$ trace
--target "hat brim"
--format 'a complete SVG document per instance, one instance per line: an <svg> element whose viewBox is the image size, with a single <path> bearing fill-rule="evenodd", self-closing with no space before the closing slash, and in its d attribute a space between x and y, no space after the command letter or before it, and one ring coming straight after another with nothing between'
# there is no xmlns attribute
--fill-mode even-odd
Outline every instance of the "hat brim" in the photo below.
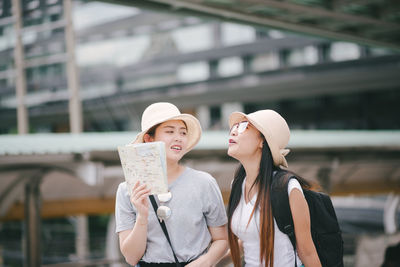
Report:
<svg viewBox="0 0 400 267"><path fill-rule="evenodd" d="M198 120L193 116L189 114L179 114L181 115L174 116L158 121L154 122L154 124L150 127L144 130L137 134L136 138L131 142L133 144L144 143L144 137L150 129L156 125L169 121L174 120L180 120L184 121L187 127L187 131L188 141L187 147L185 153L190 151L199 142L201 135L202 131L201 126Z"/></svg>
<svg viewBox="0 0 400 267"><path fill-rule="evenodd" d="M268 144L272 155L274 164L275 166L279 166L281 165L285 167L289 167L285 157L281 154L280 149L272 142L270 142L271 138L271 134L269 132L267 128L263 127L256 121L252 118L246 114L241 112L234 112L230 115L229 119L229 123L230 129L236 123L238 123L245 120L249 121L264 137Z"/></svg>
<svg viewBox="0 0 400 267"><path fill-rule="evenodd" d="M243 121L243 119L247 119L248 121L247 115L245 113L239 112L235 112L231 113L231 114L229 118L229 127L232 128L232 126L236 123Z"/></svg>

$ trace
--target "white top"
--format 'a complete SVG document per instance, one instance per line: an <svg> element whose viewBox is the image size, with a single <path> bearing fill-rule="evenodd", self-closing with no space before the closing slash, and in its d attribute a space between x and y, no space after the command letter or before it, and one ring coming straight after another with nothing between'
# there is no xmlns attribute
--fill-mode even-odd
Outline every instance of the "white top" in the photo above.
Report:
<svg viewBox="0 0 400 267"><path fill-rule="evenodd" d="M240 201L232 217L232 231L243 243L245 266L248 267L257 267L265 266L265 263L260 263L260 245L259 234L260 216L259 209L257 208L247 228L247 225L252 211L258 195L256 193L251 200L247 204L245 203L244 194L245 179L242 185L242 192ZM293 247L287 235L280 231L274 218L275 235L274 238L274 267L284 267L293 266L295 263ZM288 195L294 188L298 188L303 194L303 191L299 183L296 179L290 179L288 186ZM303 265L301 261L297 254L297 265L299 266Z"/></svg>

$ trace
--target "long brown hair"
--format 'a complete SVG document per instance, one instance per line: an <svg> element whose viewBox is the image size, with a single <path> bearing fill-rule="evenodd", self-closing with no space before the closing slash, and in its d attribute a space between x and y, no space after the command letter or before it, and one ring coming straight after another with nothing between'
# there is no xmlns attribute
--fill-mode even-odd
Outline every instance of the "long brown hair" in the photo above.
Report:
<svg viewBox="0 0 400 267"><path fill-rule="evenodd" d="M260 241L260 262L265 261L265 266L273 267L274 255L274 235L275 231L274 226L274 220L272 212L270 197L270 193L273 176L274 171L278 171L280 177L290 177L293 173L275 166L274 166L271 152L267 143L264 138L262 150L262 154L260 162L259 173L251 187L258 186L257 199L250 217L249 222L256 209L259 208L260 216L260 229L259 233ZM233 234L231 225L233 213L239 204L242 192L242 186L246 173L242 164L240 164L235 174L228 205L228 235L232 259L235 267L241 266L241 260L238 242L238 238ZM296 175L302 187L308 188L309 184L306 180Z"/></svg>

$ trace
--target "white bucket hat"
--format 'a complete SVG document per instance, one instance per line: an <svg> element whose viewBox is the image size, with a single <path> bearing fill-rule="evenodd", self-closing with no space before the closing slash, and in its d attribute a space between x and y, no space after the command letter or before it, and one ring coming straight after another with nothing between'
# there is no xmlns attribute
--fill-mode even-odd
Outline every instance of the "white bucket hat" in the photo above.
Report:
<svg viewBox="0 0 400 267"><path fill-rule="evenodd" d="M241 112L234 112L230 115L229 122L230 128L236 123L247 120L262 133L266 140L270 148L273 160L275 166L281 166L288 167L287 160L286 162L285 156L289 153L290 149L285 149L289 141L290 137L290 131L288 126L284 118L278 113L273 110L262 110L252 113L248 114L248 115Z"/></svg>
<svg viewBox="0 0 400 267"><path fill-rule="evenodd" d="M164 102L158 102L151 105L147 107L143 113L141 123L141 131L132 142L135 144L144 142L143 138L146 133L153 127L164 122L171 120L180 120L184 121L187 127L187 131L188 141L186 152L190 151L198 142L200 140L201 132L202 132L200 123L195 117L189 114L182 114L176 106L170 103Z"/></svg>

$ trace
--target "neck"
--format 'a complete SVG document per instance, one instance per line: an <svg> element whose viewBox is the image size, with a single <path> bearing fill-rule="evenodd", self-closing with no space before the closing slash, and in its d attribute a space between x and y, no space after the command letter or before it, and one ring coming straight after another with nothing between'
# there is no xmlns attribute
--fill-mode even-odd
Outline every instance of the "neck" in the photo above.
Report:
<svg viewBox="0 0 400 267"><path fill-rule="evenodd" d="M184 166L179 165L178 162L168 162L167 165L167 169L168 183L171 183L177 179L184 169Z"/></svg>
<svg viewBox="0 0 400 267"><path fill-rule="evenodd" d="M252 185L256 179L259 173L259 169L261 157L261 153L256 153L253 155L243 160L241 160L241 164L242 164L246 172L246 183L249 183L247 184Z"/></svg>

